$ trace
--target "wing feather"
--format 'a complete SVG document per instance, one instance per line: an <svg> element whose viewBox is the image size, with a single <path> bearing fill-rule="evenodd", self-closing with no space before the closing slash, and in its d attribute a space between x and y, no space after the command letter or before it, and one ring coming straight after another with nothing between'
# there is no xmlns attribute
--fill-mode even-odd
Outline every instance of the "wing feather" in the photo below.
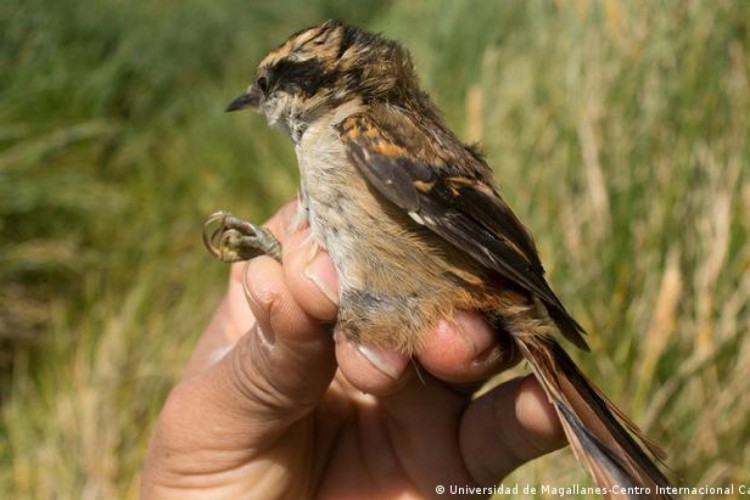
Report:
<svg viewBox="0 0 750 500"><path fill-rule="evenodd" d="M398 140L394 123L386 126L363 114L357 114L346 119L338 125L339 132L352 160L372 186L385 198L407 212L417 222L428 227L449 242L463 250L484 266L523 289L536 295L544 303L553 319L567 338L583 349L589 349L582 336L584 330L567 312L544 278L544 271L531 236L493 187L480 176L472 177L465 173L474 171L483 172L487 167L482 163L472 170L465 165L435 164L429 161L424 151L408 146L405 140ZM460 162L481 162L477 155L462 146L463 154Z"/></svg>

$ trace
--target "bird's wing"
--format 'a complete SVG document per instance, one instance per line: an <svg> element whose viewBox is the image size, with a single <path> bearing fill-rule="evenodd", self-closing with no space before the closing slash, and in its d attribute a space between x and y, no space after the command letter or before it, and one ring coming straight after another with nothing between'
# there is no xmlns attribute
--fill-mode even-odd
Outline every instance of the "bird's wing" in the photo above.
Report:
<svg viewBox="0 0 750 500"><path fill-rule="evenodd" d="M372 186L385 198L407 212L418 223L427 227L471 256L484 266L523 289L534 294L546 305L550 315L567 338L583 349L588 349L582 335L583 329L567 312L548 284L534 244L528 232L490 183L486 182L481 173L487 169L478 155L464 149L463 162L477 162L476 170L464 165L453 165L441 159L439 155L429 155L399 136L399 124L378 122L370 116L356 113L338 124L338 130L352 160Z"/></svg>

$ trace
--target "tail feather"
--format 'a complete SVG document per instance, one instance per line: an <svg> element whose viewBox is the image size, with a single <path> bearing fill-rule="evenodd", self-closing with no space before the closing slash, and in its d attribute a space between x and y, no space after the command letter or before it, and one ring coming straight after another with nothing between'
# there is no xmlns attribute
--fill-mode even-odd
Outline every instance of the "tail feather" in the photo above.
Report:
<svg viewBox="0 0 750 500"><path fill-rule="evenodd" d="M560 417L561 422L575 455L588 469L599 485L606 488L612 498L645 498L664 499L673 497L661 491L671 484L640 444L653 456L658 458L663 455L659 448L640 431L635 423L630 420L589 381L559 344L550 337L538 335L514 335L514 340L528 361ZM636 491L637 486L650 494L625 494Z"/></svg>

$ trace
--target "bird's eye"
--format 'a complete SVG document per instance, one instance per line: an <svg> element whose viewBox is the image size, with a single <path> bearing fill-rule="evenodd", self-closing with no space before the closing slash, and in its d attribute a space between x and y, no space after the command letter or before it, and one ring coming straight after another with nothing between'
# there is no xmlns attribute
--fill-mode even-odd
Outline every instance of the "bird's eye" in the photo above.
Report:
<svg viewBox="0 0 750 500"><path fill-rule="evenodd" d="M261 76L256 79L256 84L261 91L265 93L268 91L268 80L265 76Z"/></svg>

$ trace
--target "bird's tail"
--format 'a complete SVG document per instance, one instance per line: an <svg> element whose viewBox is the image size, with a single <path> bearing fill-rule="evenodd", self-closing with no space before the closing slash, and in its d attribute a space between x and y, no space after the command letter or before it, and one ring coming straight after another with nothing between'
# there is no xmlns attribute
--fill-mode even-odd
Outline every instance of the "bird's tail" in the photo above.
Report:
<svg viewBox="0 0 750 500"><path fill-rule="evenodd" d="M558 414L571 447L579 461L587 467L599 486L607 492L606 496L612 498L648 498L659 499L672 498L667 488L671 486L651 457L659 458L662 454L657 445L648 439L631 420L608 399L580 370L556 340L546 335L514 335L514 340L533 370Z"/></svg>

